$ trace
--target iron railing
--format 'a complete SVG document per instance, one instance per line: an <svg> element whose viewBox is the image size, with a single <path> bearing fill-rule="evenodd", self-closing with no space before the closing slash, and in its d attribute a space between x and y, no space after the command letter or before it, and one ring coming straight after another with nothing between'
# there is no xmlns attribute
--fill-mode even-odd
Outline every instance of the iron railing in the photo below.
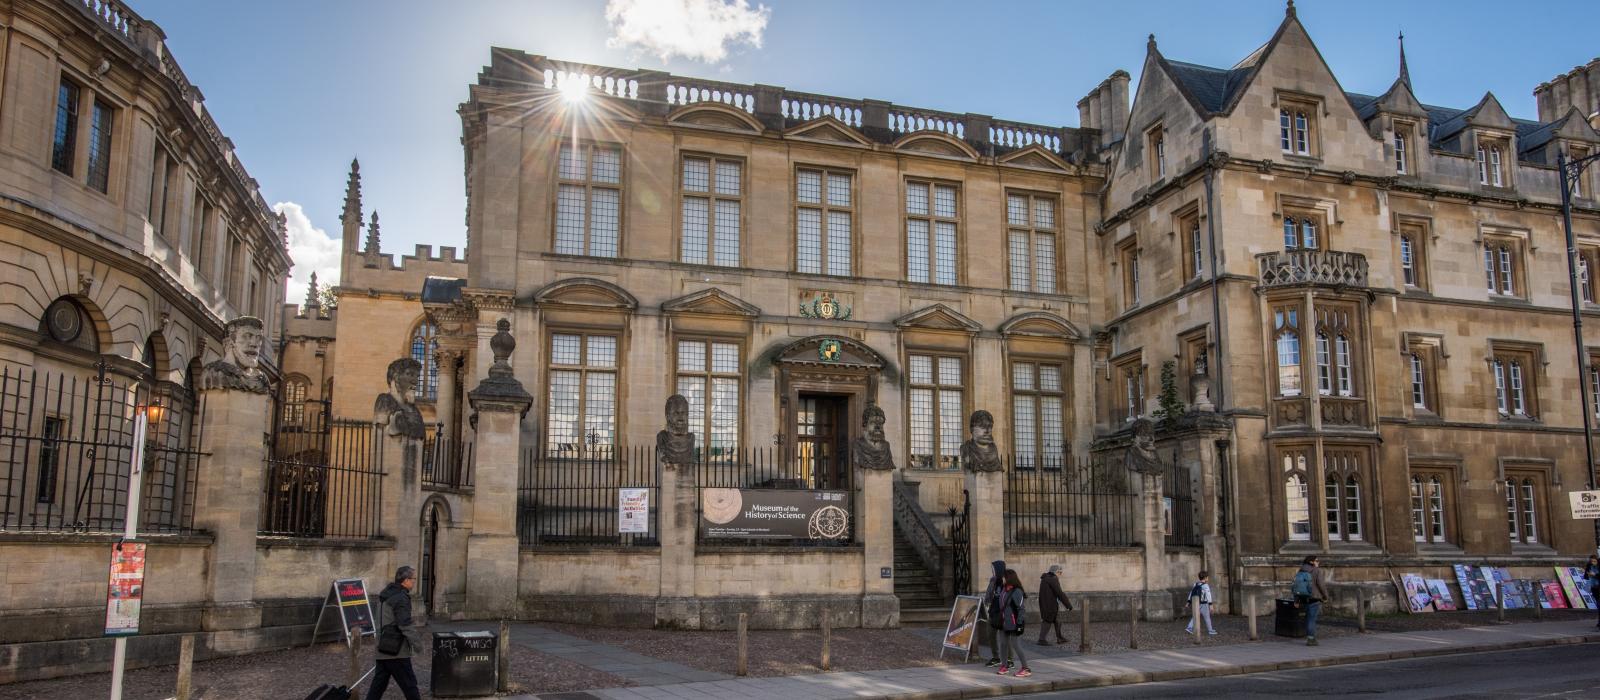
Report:
<svg viewBox="0 0 1600 700"><path fill-rule="evenodd" d="M447 434L436 432L426 438L422 455L422 489L469 491L473 485L473 443L451 439Z"/></svg>
<svg viewBox="0 0 1600 700"><path fill-rule="evenodd" d="M142 469L139 533L183 533L192 532L203 406L181 387L109 377L103 363L91 374L46 373L31 369L7 368L0 372L0 522L0 531L121 533L127 512L136 416L143 409L148 420Z"/></svg>
<svg viewBox="0 0 1600 700"><path fill-rule="evenodd" d="M1127 547L1137 544L1140 520L1139 497L1131 487L1127 471L1102 459L1081 458L1076 460L1040 465L1046 468L1021 468L1013 461L1006 473L1004 520L1005 540L1008 545Z"/></svg>
<svg viewBox="0 0 1600 700"><path fill-rule="evenodd" d="M1175 466L1166 470L1163 487L1163 518L1166 535L1166 544L1181 546L1199 546L1200 542L1197 520L1193 481L1189 470Z"/></svg>
<svg viewBox="0 0 1600 700"><path fill-rule="evenodd" d="M608 446L590 446L569 456L554 456L539 446L523 450L520 467L517 514L518 539L522 546L573 545L608 545L628 547L646 547L659 545L659 500L660 468L652 448L619 448ZM645 494L646 532L622 532L620 498L626 489L643 489Z"/></svg>
<svg viewBox="0 0 1600 700"><path fill-rule="evenodd" d="M969 518L971 506L969 491L962 489L962 504L959 508L952 506L948 508L949 524L946 538L952 547L952 584L954 595L968 595L972 593L970 534Z"/></svg>
<svg viewBox="0 0 1600 700"><path fill-rule="evenodd" d="M381 535L383 469L378 429L371 421L332 419L295 434L278 434L273 452L265 460L264 498L258 535L335 539L368 539Z"/></svg>

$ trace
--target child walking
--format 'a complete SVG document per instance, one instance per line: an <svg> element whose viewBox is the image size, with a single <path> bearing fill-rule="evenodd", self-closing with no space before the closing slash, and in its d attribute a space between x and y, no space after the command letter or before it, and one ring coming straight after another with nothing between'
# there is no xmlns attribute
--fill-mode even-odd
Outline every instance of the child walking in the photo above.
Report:
<svg viewBox="0 0 1600 700"><path fill-rule="evenodd" d="M1196 607L1209 635L1217 635L1211 620L1212 591L1208 581L1208 571L1201 570L1189 593L1188 604ZM1194 619L1191 614L1189 623L1186 627L1186 633L1194 634Z"/></svg>
<svg viewBox="0 0 1600 700"><path fill-rule="evenodd" d="M1020 641L1024 631L1024 609L1026 596L1016 571L1008 568L1003 574L1005 583L1001 596L1003 602L1000 612L1004 652L1003 661L998 670L998 675L1006 675L1011 668L1021 666L1015 675L1020 678L1033 675L1022 652Z"/></svg>

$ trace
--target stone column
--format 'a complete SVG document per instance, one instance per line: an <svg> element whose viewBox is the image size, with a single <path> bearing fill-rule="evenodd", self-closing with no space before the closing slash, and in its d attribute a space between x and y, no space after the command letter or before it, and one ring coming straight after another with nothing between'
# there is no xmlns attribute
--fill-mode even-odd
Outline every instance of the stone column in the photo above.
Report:
<svg viewBox="0 0 1600 700"><path fill-rule="evenodd" d="M439 433L449 442L456 440L455 419L456 364L462 352L453 348L441 348L435 353L438 370L438 379L435 402L435 421L440 426Z"/></svg>
<svg viewBox="0 0 1600 700"><path fill-rule="evenodd" d="M873 469L858 469L856 473L860 484L859 513L856 519L861 531L860 538L863 545L863 587L861 605L861 626L869 628L893 628L899 626L899 602L893 591L894 581L892 577L894 553L893 534L893 471ZM882 577L882 571L887 569L892 574L890 578Z"/></svg>
<svg viewBox="0 0 1600 700"><path fill-rule="evenodd" d="M970 583L974 591L983 591L992 573L991 562L1004 559L1005 550L1004 537L1004 473L997 471L969 471L965 474L965 485L971 504L968 524L970 559Z"/></svg>
<svg viewBox="0 0 1600 700"><path fill-rule="evenodd" d="M662 465L658 519L660 531L660 586L656 609L656 627L698 629L700 625L699 604L695 595L696 581L695 568L697 532L696 501L698 487L696 466L693 462L682 464L664 461Z"/></svg>
<svg viewBox="0 0 1600 700"><path fill-rule="evenodd" d="M213 533L214 541L204 581L206 606L202 622L205 630L252 629L260 624L260 608L253 603L256 566L256 536L259 528L267 445L264 439L270 425L270 402L268 394L213 385L199 392L205 408L201 418L202 456L198 468L194 518L196 528Z"/></svg>
<svg viewBox="0 0 1600 700"><path fill-rule="evenodd" d="M1145 616L1147 620L1163 621L1173 619L1172 600L1166 592L1168 581L1165 552L1165 532L1163 514L1164 497L1162 475L1158 473L1143 473L1138 475L1141 486L1141 524L1143 548L1143 574L1142 578Z"/></svg>
<svg viewBox="0 0 1600 700"><path fill-rule="evenodd" d="M515 378L507 360L516 346L508 320L501 318L490 344L495 359L486 377L467 397L478 416L475 444L476 475L472 529L467 539L465 612L467 616L480 618L515 617L518 611L518 599L520 554L516 523L521 418L532 403L532 398Z"/></svg>
<svg viewBox="0 0 1600 700"><path fill-rule="evenodd" d="M394 540L395 545L387 574L401 566L421 567L420 531L421 527L420 512L422 499L420 481L422 439L409 435L392 433L383 424L375 427L375 436L382 473L380 528L383 533Z"/></svg>

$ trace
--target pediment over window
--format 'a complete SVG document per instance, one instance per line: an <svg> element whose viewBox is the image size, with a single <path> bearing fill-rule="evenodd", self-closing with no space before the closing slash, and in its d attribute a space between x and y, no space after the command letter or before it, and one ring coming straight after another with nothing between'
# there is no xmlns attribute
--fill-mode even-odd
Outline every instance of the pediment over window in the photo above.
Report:
<svg viewBox="0 0 1600 700"><path fill-rule="evenodd" d="M875 370L884 368L888 364L881 355L867 346L855 340L841 336L820 335L805 338L789 344L772 356L774 364L828 367L861 370L867 369Z"/></svg>
<svg viewBox="0 0 1600 700"><path fill-rule="evenodd" d="M1064 171L1071 169L1070 164L1045 148L1037 144L1032 144L1000 157L997 162L1010 165Z"/></svg>
<svg viewBox="0 0 1600 700"><path fill-rule="evenodd" d="M761 133L763 129L760 123L746 112L728 105L712 102L700 102L681 107L668 116L667 121L672 124L681 124L750 133Z"/></svg>
<svg viewBox="0 0 1600 700"><path fill-rule="evenodd" d="M936 330L944 330L975 334L981 330L981 325L957 311L943 304L936 304L898 318L894 322L897 327Z"/></svg>
<svg viewBox="0 0 1600 700"><path fill-rule="evenodd" d="M665 314L700 314L754 318L760 315L760 309L717 288L708 288L679 297L662 303L661 308Z"/></svg>
<svg viewBox="0 0 1600 700"><path fill-rule="evenodd" d="M1072 339L1077 339L1083 337L1077 327L1066 319L1055 314L1039 311L1018 314L1000 325L999 331L1004 335L1010 336L1015 335Z"/></svg>
<svg viewBox="0 0 1600 700"><path fill-rule="evenodd" d="M570 278L552 283L534 293L533 302L540 305L576 306L609 309L635 310L638 305L636 298L615 284L594 278Z"/></svg>
<svg viewBox="0 0 1600 700"><path fill-rule="evenodd" d="M841 143L849 145L870 146L871 142L858 131L832 115L825 115L808 121L787 131L785 137L800 138Z"/></svg>
<svg viewBox="0 0 1600 700"><path fill-rule="evenodd" d="M928 153L936 155L977 160L979 154L964 142L943 132L925 130L908 134L894 143L893 147L899 150Z"/></svg>

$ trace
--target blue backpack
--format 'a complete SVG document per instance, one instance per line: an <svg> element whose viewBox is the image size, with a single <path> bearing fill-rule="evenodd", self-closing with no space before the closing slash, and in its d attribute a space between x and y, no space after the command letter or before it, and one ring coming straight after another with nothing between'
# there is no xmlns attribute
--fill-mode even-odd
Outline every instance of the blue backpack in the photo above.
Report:
<svg viewBox="0 0 1600 700"><path fill-rule="evenodd" d="M1312 577L1310 572L1302 570L1297 573L1293 579L1292 594L1297 597L1312 598Z"/></svg>

